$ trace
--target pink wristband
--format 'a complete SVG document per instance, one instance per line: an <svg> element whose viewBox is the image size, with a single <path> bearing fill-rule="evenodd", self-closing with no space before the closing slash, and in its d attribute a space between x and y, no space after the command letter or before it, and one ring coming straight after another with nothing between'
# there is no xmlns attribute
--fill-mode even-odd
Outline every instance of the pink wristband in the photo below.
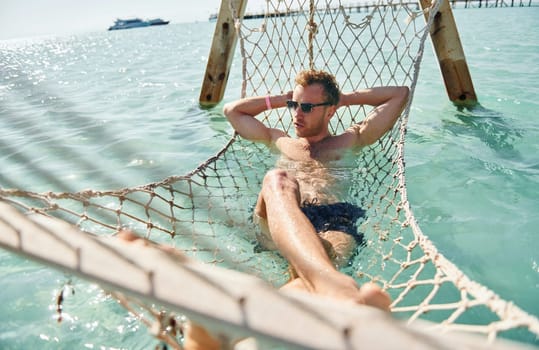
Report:
<svg viewBox="0 0 539 350"><path fill-rule="evenodd" d="M265 100L266 106L268 110L271 110L272 108L270 101L270 97L268 94L265 98Z"/></svg>

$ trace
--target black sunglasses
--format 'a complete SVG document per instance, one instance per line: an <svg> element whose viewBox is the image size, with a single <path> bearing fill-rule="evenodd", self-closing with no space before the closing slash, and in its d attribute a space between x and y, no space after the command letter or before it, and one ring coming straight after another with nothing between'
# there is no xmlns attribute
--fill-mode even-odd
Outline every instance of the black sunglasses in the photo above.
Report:
<svg viewBox="0 0 539 350"><path fill-rule="evenodd" d="M303 113L310 113L314 107L331 105L331 103L329 102L325 102L316 104L308 103L299 103L296 101L291 100L287 100L286 105L287 103L287 108L288 108L294 111L299 107Z"/></svg>

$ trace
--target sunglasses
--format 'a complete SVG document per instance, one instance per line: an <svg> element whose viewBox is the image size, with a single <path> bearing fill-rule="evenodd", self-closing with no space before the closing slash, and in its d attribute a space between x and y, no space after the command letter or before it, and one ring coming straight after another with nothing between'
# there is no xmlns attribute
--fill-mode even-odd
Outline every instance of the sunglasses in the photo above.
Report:
<svg viewBox="0 0 539 350"><path fill-rule="evenodd" d="M298 106L299 106L302 112L305 113L310 113L314 107L331 105L331 103L329 102L325 102L316 104L308 103L299 103L296 101L291 100L287 100L286 105L287 103L287 108L294 111L297 110Z"/></svg>

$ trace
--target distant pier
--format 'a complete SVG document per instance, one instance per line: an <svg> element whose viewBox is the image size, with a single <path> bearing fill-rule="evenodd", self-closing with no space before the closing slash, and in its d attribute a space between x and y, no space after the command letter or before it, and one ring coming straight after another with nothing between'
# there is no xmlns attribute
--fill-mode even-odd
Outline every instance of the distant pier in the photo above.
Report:
<svg viewBox="0 0 539 350"><path fill-rule="evenodd" d="M539 0L449 0L453 8L486 8L509 7L535 7L539 6Z"/></svg>
<svg viewBox="0 0 539 350"><path fill-rule="evenodd" d="M525 7L539 7L539 0L449 0L450 4L453 9L464 8L480 8ZM341 5L347 12L368 12L377 7L399 6L402 4L380 4L363 2L345 5ZM274 17L297 16L305 11L292 9L285 12L280 12L266 13L262 12L256 13L245 13L243 19L255 19L267 17ZM415 6L419 9L418 3L410 1L411 2L403 2L404 5ZM332 7L325 10L334 12L339 11L339 7ZM212 14L209 19L214 22L217 18L217 14ZM322 9L318 9L318 11L323 11Z"/></svg>

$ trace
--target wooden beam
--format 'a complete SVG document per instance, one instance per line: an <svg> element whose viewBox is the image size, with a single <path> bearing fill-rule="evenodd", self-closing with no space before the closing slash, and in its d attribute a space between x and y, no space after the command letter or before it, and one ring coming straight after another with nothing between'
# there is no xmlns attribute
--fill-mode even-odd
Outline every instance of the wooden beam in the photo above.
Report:
<svg viewBox="0 0 539 350"><path fill-rule="evenodd" d="M470 107L477 105L477 98L467 64L455 21L448 0L441 0L443 1L438 12L435 17L430 33L432 41L440 66L449 99L457 106ZM431 0L419 0L423 10L431 7ZM429 13L426 10L425 16L428 20Z"/></svg>
<svg viewBox="0 0 539 350"><path fill-rule="evenodd" d="M215 105L221 101L224 95L228 79L237 41L237 34L235 28L234 18L241 18L244 14L246 5L248 0L222 0L216 24L210 53L199 99L199 103L205 107L210 107ZM232 11L236 12L234 15Z"/></svg>

